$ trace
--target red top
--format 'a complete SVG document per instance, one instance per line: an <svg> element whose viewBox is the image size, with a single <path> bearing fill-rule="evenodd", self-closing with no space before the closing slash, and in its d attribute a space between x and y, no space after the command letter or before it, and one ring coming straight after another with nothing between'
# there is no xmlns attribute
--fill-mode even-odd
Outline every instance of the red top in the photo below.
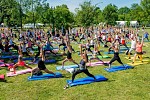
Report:
<svg viewBox="0 0 150 100"><path fill-rule="evenodd" d="M108 36L108 41L111 42L111 38L109 37Z"/></svg>
<svg viewBox="0 0 150 100"><path fill-rule="evenodd" d="M121 43L124 45L125 43L125 39L122 39Z"/></svg>

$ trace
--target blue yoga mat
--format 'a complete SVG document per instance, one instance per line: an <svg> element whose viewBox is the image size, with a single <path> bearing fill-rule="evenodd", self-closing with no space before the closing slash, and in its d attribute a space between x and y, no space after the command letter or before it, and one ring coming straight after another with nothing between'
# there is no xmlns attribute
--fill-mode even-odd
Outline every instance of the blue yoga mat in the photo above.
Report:
<svg viewBox="0 0 150 100"><path fill-rule="evenodd" d="M73 83L71 83L72 81L71 80L67 80L67 84L68 82L69 86L72 86L70 87L80 85L89 84L95 82L96 82L107 81L108 79L101 75L97 75L94 77L96 77L96 81L93 79L95 78L90 77L83 78L75 79Z"/></svg>
<svg viewBox="0 0 150 100"><path fill-rule="evenodd" d="M122 66L113 66L109 69L107 68L103 68L108 72L114 72L124 70L131 69L135 68L133 67L128 65L124 65L127 67L125 69L125 67L121 65Z"/></svg>
<svg viewBox="0 0 150 100"><path fill-rule="evenodd" d="M120 48L120 51L125 51L129 49L126 48Z"/></svg>
<svg viewBox="0 0 150 100"><path fill-rule="evenodd" d="M56 60L52 59L50 60L46 60L44 61L46 65L47 64L56 63ZM38 64L38 60L37 59L34 63L32 62L27 62L30 64Z"/></svg>
<svg viewBox="0 0 150 100"><path fill-rule="evenodd" d="M29 82L30 81L37 80L41 80L53 78L59 78L62 77L62 74L58 72L54 73L56 74L56 77L53 76L55 75L51 74L44 74L39 76L35 76L35 75L31 77L28 77Z"/></svg>
<svg viewBox="0 0 150 100"><path fill-rule="evenodd" d="M24 61L29 60L33 60L33 58L23 58ZM18 59L13 60L14 63L17 63L18 61Z"/></svg>
<svg viewBox="0 0 150 100"><path fill-rule="evenodd" d="M108 52L104 52L104 54L114 54L114 52L112 51ZM118 53L122 53L121 54L125 52L121 51Z"/></svg>
<svg viewBox="0 0 150 100"><path fill-rule="evenodd" d="M0 58L3 59L14 59L19 57L17 56L1 56Z"/></svg>
<svg viewBox="0 0 150 100"><path fill-rule="evenodd" d="M64 71L65 69L74 68L78 68L78 65L67 65L69 66L64 66ZM57 65L56 70L62 70L62 66L58 66Z"/></svg>

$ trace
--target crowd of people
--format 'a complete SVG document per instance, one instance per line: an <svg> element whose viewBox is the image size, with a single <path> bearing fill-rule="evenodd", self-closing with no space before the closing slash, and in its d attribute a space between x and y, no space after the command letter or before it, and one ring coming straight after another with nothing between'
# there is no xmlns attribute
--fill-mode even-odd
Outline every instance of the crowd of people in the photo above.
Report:
<svg viewBox="0 0 150 100"><path fill-rule="evenodd" d="M86 66L86 63L90 62L95 59L104 63L102 59L101 59L96 56L103 56L101 52L102 47L103 48L107 48L108 50L108 54L113 51L114 55L113 57L110 61L108 65L108 71L111 67L111 64L115 61L117 60L122 66L126 67L124 63L121 60L120 55L119 57L120 50L120 46L124 46L126 49L126 54L130 60L131 58L131 52L134 51L135 53L134 58L131 63L135 63L135 60L138 55L142 63L143 45L144 39L148 39L146 40L149 41L148 37L149 33L144 31L143 30L144 34L139 34L140 29L125 29L109 26L105 27L90 27L86 28L82 27L76 28L69 28L65 30L59 30L50 28L49 30L45 31L42 29L29 29L25 31L21 30L17 32L7 28L1 28L0 33L0 45L1 55L8 54L14 54L10 51L12 50L16 50L18 55L18 62L13 66L14 70L14 74L17 66L23 66L27 68L31 68L32 69L31 76L36 75L42 75L42 70L48 73L56 75L53 72L46 68L44 61L47 59L47 53L45 52L49 51L50 55L57 56L61 56L53 49L57 46L55 45L57 44L59 51L62 45L63 47L63 51L61 55L66 56L66 57L62 62L62 69L64 69L64 64L68 61L72 62L77 65L79 69L74 71L72 75L72 82L73 82L76 75L82 72L83 72L87 75L94 78L96 80L94 76L90 73L89 72ZM76 62L72 55L72 54L77 50L73 48L72 44L79 45L80 51L81 60L80 63ZM32 62L38 61L37 67L35 68L28 66L22 58L28 56L34 58ZM90 60L87 54L89 53L93 54ZM37 47L37 52L35 53L34 47ZM128 43L131 43L131 46L129 47ZM68 86L68 83L65 87L65 90Z"/></svg>

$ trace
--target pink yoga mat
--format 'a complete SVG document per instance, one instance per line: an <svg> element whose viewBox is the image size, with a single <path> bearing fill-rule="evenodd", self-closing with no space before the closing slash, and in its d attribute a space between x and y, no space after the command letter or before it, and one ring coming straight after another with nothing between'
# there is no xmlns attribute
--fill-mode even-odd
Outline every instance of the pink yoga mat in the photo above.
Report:
<svg viewBox="0 0 150 100"><path fill-rule="evenodd" d="M1 65L0 63L0 67L9 66L13 66L15 64L13 63L2 63Z"/></svg>
<svg viewBox="0 0 150 100"><path fill-rule="evenodd" d="M0 75L0 80L4 80L5 79L5 75Z"/></svg>
<svg viewBox="0 0 150 100"><path fill-rule="evenodd" d="M91 64L89 63L85 64L88 66L97 66L107 64L110 62L108 61L104 61L104 63L102 62L91 62Z"/></svg>
<svg viewBox="0 0 150 100"><path fill-rule="evenodd" d="M54 53L57 53L59 50L60 49L53 49ZM50 51L46 51L46 53L50 53Z"/></svg>
<svg viewBox="0 0 150 100"><path fill-rule="evenodd" d="M22 70L16 71L15 75L14 72L8 72L7 75L9 77L15 76L28 73L31 73L32 69L24 69L26 70Z"/></svg>
<svg viewBox="0 0 150 100"><path fill-rule="evenodd" d="M0 60L0 62L4 62L4 60Z"/></svg>

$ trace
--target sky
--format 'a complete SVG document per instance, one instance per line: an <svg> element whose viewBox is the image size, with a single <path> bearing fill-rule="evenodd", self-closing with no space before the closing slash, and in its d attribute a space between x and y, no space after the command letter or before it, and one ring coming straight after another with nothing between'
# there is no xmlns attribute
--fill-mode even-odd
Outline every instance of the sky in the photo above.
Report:
<svg viewBox="0 0 150 100"><path fill-rule="evenodd" d="M140 1L142 0L91 0L93 5L98 4L99 7L101 7L99 8L103 10L105 7L106 6L111 3L116 5L118 8L126 6L129 7L131 7L131 4L136 3L140 4ZM88 0L47 0L47 2L51 5L49 6L54 6L52 7L59 5L66 4L71 12L75 12L75 8L79 8L79 4L81 4L85 1L90 1Z"/></svg>

